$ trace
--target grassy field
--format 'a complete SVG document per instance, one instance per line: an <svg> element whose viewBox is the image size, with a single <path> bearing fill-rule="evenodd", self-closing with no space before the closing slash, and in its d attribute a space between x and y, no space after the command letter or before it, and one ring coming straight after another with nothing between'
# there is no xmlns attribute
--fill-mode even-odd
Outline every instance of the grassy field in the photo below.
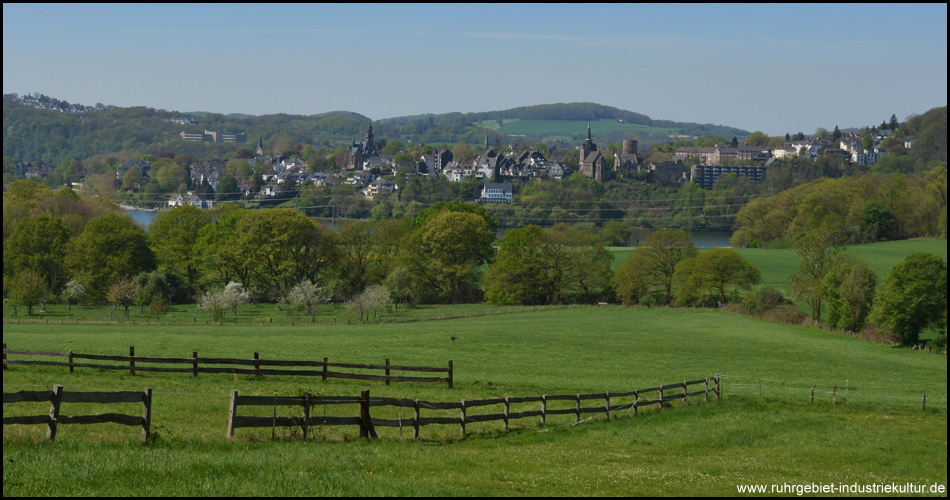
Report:
<svg viewBox="0 0 950 500"><path fill-rule="evenodd" d="M46 367L15 367L3 373L4 391L37 390L59 382L68 390L136 390L148 385L155 391L153 427L159 438L147 447L137 444L137 430L113 425L63 426L54 445L42 445L44 426L4 427L4 495L632 495L736 494L736 483L946 482L946 357L877 345L815 329L786 326L712 310L578 307L400 324L297 326L258 326L4 325L4 341L14 348L124 355L133 344L138 355L187 356L195 350L207 356L245 357L258 350L263 359L322 359L377 363L387 357L400 364L443 366L449 358L455 362L455 390L440 384L382 383L290 377L161 374L100 371ZM355 395L365 387L375 396L445 401L490 397L630 390L713 375L722 373L725 399L604 421L601 416L581 426L571 426L572 417L551 418L546 428L537 427L536 419L513 421L516 430L504 432L499 422L468 425L470 434L459 439L457 426L424 426L420 441L391 428L380 429L380 442L352 442L356 428L323 428L305 443L290 429L255 429L239 429L234 441L224 439L229 390L260 395L312 393L326 395ZM4 416L47 413L48 404L4 404ZM838 406L830 406L830 387L839 383ZM920 412L920 396L926 388L929 410ZM808 404L808 387L816 386L816 403ZM392 408L375 418L396 418Z"/></svg>
<svg viewBox="0 0 950 500"><path fill-rule="evenodd" d="M935 239L915 239L848 246L847 250L852 252L858 257L865 260L880 278L894 265L898 263L911 253L927 251L947 261L947 241ZM786 291L789 281L789 276L797 270L799 258L793 249L753 249L741 248L736 250L746 259L759 268L762 273L761 286L773 286ZM613 270L619 269L625 259L634 249L630 247L610 247L614 254ZM709 249L699 249L700 253Z"/></svg>
<svg viewBox="0 0 950 500"><path fill-rule="evenodd" d="M153 443L139 444L139 430L113 424L61 426L55 444L44 444L45 425L3 427L3 496L125 495L736 495L738 484L947 484L947 357L871 343L814 328L781 325L715 310L626 307L497 307L482 305L428 306L383 313L383 323L362 325L342 308L323 307L315 326L302 325L271 305L240 306L237 325L203 325L208 315L183 305L162 319L183 324L141 325L145 318L132 308L134 324L99 324L113 309L83 307L81 323L61 305L50 305L38 324L16 323L5 305L3 341L12 349L126 355L131 344L139 356L189 357L196 350L201 356L274 359L314 359L340 362L443 366L454 360L455 389L438 384L370 382L302 377L261 377L225 374L185 374L115 371L15 366L3 373L4 392L45 389L61 383L67 391L154 389ZM229 394L233 388L245 395L356 395L367 387L373 396L445 401L491 397L626 391L722 374L724 399L618 415L606 422L601 414L575 427L571 415L550 417L543 429L536 418L512 421L512 430L504 431L500 422L468 424L465 438L454 425L423 426L420 440L412 440L412 429L380 428L380 441L360 442L356 427L320 427L304 442L295 428L238 429L234 440L225 439ZM880 274L913 251L928 251L946 258L946 241L917 240L850 247ZM784 288L798 261L792 250L739 250L763 271L763 283ZM65 405L63 415L141 412L140 405L70 405ZM49 403L4 404L4 416L47 414ZM261 407L241 410L241 415L294 416L299 409ZM375 418L409 417L395 408L373 408ZM322 414L354 416L355 407L323 407ZM426 410L422 416L458 417L458 411ZM617 266L630 249L615 249ZM835 385L837 406L830 404ZM926 391L927 411L920 409Z"/></svg>

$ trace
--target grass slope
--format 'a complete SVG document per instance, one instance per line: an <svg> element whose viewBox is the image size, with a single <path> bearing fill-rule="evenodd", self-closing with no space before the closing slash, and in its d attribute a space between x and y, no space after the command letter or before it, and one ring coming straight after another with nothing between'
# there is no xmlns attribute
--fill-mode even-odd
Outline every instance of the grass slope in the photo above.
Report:
<svg viewBox="0 0 950 500"><path fill-rule="evenodd" d="M137 430L111 425L63 426L56 444L41 447L44 426L4 427L4 495L126 494L147 495L547 495L653 495L736 494L736 483L829 482L946 482L946 411L919 411L919 389L926 387L930 406L946 406L946 357L876 345L814 329L778 325L718 311L658 308L574 308L392 325L341 325L317 327L150 327L123 325L4 325L4 342L19 348L84 351L123 355L134 344L138 355L187 356L193 349L207 355L248 357L255 349L264 358L330 358L337 361L378 362L389 356L395 363L437 365L455 359L456 390L433 384L393 384L287 377L260 378L228 375L138 374L80 369L70 376L65 368L15 367L3 373L4 391L31 390L61 382L68 390L131 390L151 385L155 393L153 426L160 438L148 447L136 444ZM630 390L715 374L723 373L725 400L661 411L644 410L639 416L572 427L570 415L551 420L547 429L537 428L535 419L512 421L519 430L503 432L500 423L471 424L464 440L453 426L424 426L420 442L392 428L380 429L380 443L341 443L356 436L356 428L321 428L311 440L300 442L293 429L276 429L277 442L269 442L271 430L239 429L234 442L224 440L229 390L261 395L312 393L350 396L367 386L373 395L444 401L485 397ZM4 415L47 413L48 404L4 405ZM852 389L838 393L838 407L831 407L826 390L847 379ZM809 405L803 388L813 383L820 387L815 404ZM748 381L766 379L764 398ZM396 418L396 409L380 410L376 418ZM424 416L458 416L457 411L432 412ZM118 410L90 405L89 413ZM271 415L267 407L247 414ZM880 409L881 394L887 395L885 411Z"/></svg>

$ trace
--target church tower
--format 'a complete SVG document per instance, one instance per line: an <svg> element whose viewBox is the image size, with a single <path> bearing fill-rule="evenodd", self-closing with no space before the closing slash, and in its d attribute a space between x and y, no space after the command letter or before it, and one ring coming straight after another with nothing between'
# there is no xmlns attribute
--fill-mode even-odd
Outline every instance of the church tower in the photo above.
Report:
<svg viewBox="0 0 950 500"><path fill-rule="evenodd" d="M262 139L260 135L259 137L259 141L256 152L256 156L259 157L263 157L263 148Z"/></svg>
<svg viewBox="0 0 950 500"><path fill-rule="evenodd" d="M375 145L374 135L372 129L372 123L370 123L367 132L365 136L365 144L363 150L363 154L364 158L379 156L378 152Z"/></svg>

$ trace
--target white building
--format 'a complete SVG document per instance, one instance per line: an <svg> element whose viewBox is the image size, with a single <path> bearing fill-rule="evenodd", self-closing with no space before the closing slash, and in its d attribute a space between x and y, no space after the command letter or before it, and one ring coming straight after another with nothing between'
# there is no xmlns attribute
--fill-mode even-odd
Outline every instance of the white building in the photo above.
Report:
<svg viewBox="0 0 950 500"><path fill-rule="evenodd" d="M488 183L483 186L483 188L480 199L481 202L498 203L511 203L512 199L512 183Z"/></svg>

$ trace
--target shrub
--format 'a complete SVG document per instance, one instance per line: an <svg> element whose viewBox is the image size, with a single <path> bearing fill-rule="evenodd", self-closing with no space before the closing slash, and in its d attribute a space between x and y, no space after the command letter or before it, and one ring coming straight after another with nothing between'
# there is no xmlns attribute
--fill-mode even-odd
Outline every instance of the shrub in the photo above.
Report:
<svg viewBox="0 0 950 500"><path fill-rule="evenodd" d="M769 309L763 313L762 318L766 320L785 324L798 326L806 324L810 315L798 310L794 305L783 305Z"/></svg>
<svg viewBox="0 0 950 500"><path fill-rule="evenodd" d="M945 353L947 350L947 335L943 334L936 337L930 341L929 345L933 352L941 353Z"/></svg>
<svg viewBox="0 0 950 500"><path fill-rule="evenodd" d="M886 330L874 325L866 325L858 332L857 337L863 340L878 344L898 345L902 343L902 339L899 334Z"/></svg>
<svg viewBox="0 0 950 500"><path fill-rule="evenodd" d="M760 315L773 308L790 303L776 287L766 286L748 292L742 302L743 309L747 314Z"/></svg>

